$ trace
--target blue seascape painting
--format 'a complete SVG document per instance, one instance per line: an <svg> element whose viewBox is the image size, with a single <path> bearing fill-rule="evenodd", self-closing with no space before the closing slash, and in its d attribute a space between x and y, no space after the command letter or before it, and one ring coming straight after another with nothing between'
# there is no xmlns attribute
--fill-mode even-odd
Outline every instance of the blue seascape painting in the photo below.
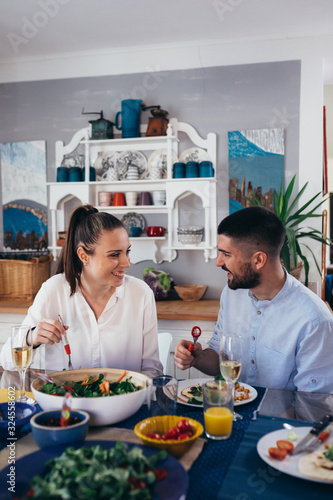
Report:
<svg viewBox="0 0 333 500"><path fill-rule="evenodd" d="M15 250L39 249L47 245L47 212L46 177L46 154L45 141L32 141L28 142L7 143L1 144L1 165L2 187L3 219L4 248Z"/></svg>
<svg viewBox="0 0 333 500"><path fill-rule="evenodd" d="M233 131L228 133L229 157L229 212L231 213L252 204L247 200L254 194L266 208L272 209L273 191L279 192L281 186L281 182L284 183L284 129L280 129L264 129L240 131Z"/></svg>

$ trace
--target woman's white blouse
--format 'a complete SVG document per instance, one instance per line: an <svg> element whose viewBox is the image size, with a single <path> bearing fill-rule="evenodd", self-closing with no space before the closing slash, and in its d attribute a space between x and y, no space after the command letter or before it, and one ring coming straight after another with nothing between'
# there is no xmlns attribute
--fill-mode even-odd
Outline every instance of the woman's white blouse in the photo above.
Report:
<svg viewBox="0 0 333 500"><path fill-rule="evenodd" d="M134 277L125 275L123 284L116 289L98 320L79 289L74 295L70 296L70 287L63 274L59 274L52 277L44 283L36 296L33 305L28 309L28 314L23 323L32 326L45 319L56 319L59 313L62 317L65 325L69 326L67 336L71 350L71 359L74 368L87 368L91 367L116 368L131 370L153 376L161 374L162 370L158 352L156 306L153 292L145 282ZM45 345L45 369L61 370L68 367L68 357L64 348L64 342L52 345ZM15 369L11 360L10 339L4 346L1 353L0 362L5 369Z"/></svg>

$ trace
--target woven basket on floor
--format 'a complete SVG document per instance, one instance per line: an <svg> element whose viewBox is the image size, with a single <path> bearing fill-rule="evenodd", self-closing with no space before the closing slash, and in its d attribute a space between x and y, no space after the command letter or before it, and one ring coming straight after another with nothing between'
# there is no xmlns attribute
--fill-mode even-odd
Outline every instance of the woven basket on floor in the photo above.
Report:
<svg viewBox="0 0 333 500"><path fill-rule="evenodd" d="M50 275L50 263L53 259L52 254L40 257L35 257L28 261L22 260L4 259L0 259L0 299L13 300L29 300L33 299L41 287L42 283L48 279Z"/></svg>

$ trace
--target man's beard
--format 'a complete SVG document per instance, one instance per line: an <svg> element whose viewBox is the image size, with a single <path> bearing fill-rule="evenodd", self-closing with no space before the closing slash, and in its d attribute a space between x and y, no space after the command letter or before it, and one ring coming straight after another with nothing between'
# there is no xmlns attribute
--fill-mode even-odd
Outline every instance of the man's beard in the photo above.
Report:
<svg viewBox="0 0 333 500"><path fill-rule="evenodd" d="M242 289L249 289L257 287L261 282L261 278L259 272L253 270L250 263L244 263L242 267L242 271L243 271L241 275L233 274L229 269L222 265L222 269L226 270L232 274L232 279L228 279L228 284L229 288L233 290Z"/></svg>

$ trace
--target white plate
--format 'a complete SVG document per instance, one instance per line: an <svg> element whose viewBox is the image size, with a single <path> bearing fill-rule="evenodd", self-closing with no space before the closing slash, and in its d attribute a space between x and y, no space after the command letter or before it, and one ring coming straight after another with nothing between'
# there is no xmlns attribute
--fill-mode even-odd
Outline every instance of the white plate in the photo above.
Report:
<svg viewBox="0 0 333 500"><path fill-rule="evenodd" d="M186 398L182 393L183 390L189 387L196 385L201 385L205 382L213 380L212 378L200 378L196 379L188 379L178 382L178 397L182 399ZM238 383L245 388L250 390L249 395L249 399L241 401L235 401L234 406L238 406L246 404L255 400L258 394L256 390L251 386L241 382ZM178 400L176 401L187 406L200 407L200 405L192 404Z"/></svg>
<svg viewBox="0 0 333 500"><path fill-rule="evenodd" d="M166 148L162 148L155 151L149 156L148 161L147 171L142 174L144 175L140 177L143 178L149 178L149 170L153 167L157 167L161 168L163 172L162 176L163 180L167 178L167 150ZM176 153L172 150L172 163L178 162L177 161L177 157Z"/></svg>
<svg viewBox="0 0 333 500"><path fill-rule="evenodd" d="M257 443L257 451L262 460L272 467L279 471L292 476L316 482L332 484L332 482L321 479L314 478L303 475L298 468L298 463L301 458L306 452L300 453L296 455L292 455L288 454L284 460L279 460L271 458L268 452L270 447L276 447L276 441L282 439L287 439L288 430L284 429L279 429L263 436ZM304 437L308 434L312 427L296 427L294 430L298 437L297 441L292 443L295 445ZM319 447L317 451L323 450L324 444Z"/></svg>
<svg viewBox="0 0 333 500"><path fill-rule="evenodd" d="M143 230L144 230L146 226L146 222L144 218L141 214L133 212L128 212L121 218L121 222L127 227L139 227Z"/></svg>
<svg viewBox="0 0 333 500"><path fill-rule="evenodd" d="M186 163L189 161L195 161L199 162L204 161L212 161L212 159L205 149L196 147L192 147L182 152L180 156L179 157L179 162L183 162Z"/></svg>
<svg viewBox="0 0 333 500"><path fill-rule="evenodd" d="M102 152L99 152L97 157L94 163L94 166L96 174L96 180L100 181L105 180L102 178L104 173L105 174L109 168L115 167L116 169L117 162L119 155L119 153L114 151L106 151Z"/></svg>
<svg viewBox="0 0 333 500"><path fill-rule="evenodd" d="M143 175L146 170L147 166L147 160L143 153L139 151L132 150L127 150L120 153L117 162L117 169L119 180L125 180L127 172L129 166L134 166L138 167L139 178Z"/></svg>

